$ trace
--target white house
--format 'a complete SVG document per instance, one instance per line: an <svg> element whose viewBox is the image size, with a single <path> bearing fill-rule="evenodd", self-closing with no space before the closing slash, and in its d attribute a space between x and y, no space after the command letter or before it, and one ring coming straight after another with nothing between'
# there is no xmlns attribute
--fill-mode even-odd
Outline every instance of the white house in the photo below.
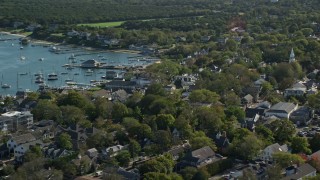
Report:
<svg viewBox="0 0 320 180"><path fill-rule="evenodd" d="M112 157L117 155L119 151L120 151L126 148L125 146L119 145L114 145L116 146L112 146L102 150L102 154L109 157Z"/></svg>
<svg viewBox="0 0 320 180"><path fill-rule="evenodd" d="M14 150L14 154L15 160L21 162L23 161L23 157L28 150L33 146L37 146L37 145L41 147L43 143L41 140L36 140L34 141L29 142L22 144L18 145Z"/></svg>
<svg viewBox="0 0 320 180"><path fill-rule="evenodd" d="M302 96L306 93L307 89L307 88L304 84L300 83L297 83L295 84L290 88L285 89L284 93L284 97L293 96Z"/></svg>
<svg viewBox="0 0 320 180"><path fill-rule="evenodd" d="M277 152L288 152L288 148L286 144L285 144L281 146L277 143L270 145L265 148L261 153L260 158L263 160L268 161L273 159L272 155Z"/></svg>
<svg viewBox="0 0 320 180"><path fill-rule="evenodd" d="M289 119L290 116L292 112L296 110L298 107L299 106L292 103L283 102L279 102L271 107L265 114L266 117L275 116L279 118L285 118Z"/></svg>
<svg viewBox="0 0 320 180"><path fill-rule="evenodd" d="M24 134L10 138L7 142L7 146L10 151L14 150L16 147L27 142L34 141L37 139L30 133L26 133L28 134Z"/></svg>

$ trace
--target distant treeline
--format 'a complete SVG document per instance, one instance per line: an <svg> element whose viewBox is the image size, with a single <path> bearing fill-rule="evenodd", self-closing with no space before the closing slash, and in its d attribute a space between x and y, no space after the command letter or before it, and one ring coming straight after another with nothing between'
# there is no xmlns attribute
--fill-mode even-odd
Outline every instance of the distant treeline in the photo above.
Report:
<svg viewBox="0 0 320 180"><path fill-rule="evenodd" d="M157 0L153 1L147 0L67 0L69 1L61 0L0 0L0 21L2 25L14 21L33 22L37 22L42 24L49 23L76 24L76 23L93 22L110 21L127 20L144 19L153 18L178 17L200 15L208 13L214 8L213 6L217 7L212 1L206 0L198 0L194 1L188 0Z"/></svg>

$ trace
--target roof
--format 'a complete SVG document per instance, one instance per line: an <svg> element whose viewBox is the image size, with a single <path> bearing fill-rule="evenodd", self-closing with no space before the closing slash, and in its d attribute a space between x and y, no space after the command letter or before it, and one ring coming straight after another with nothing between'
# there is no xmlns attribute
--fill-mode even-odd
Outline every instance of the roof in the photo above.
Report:
<svg viewBox="0 0 320 180"><path fill-rule="evenodd" d="M279 152L287 152L288 150L288 148L286 144L285 144L281 146L277 143L270 145L265 148L266 149L270 149L272 153Z"/></svg>
<svg viewBox="0 0 320 180"><path fill-rule="evenodd" d="M134 81L111 81L107 83L106 84L107 88L109 86L135 86L138 84Z"/></svg>
<svg viewBox="0 0 320 180"><path fill-rule="evenodd" d="M23 144L27 142L34 141L37 139L30 133L26 133L28 134L23 134L18 136L12 137L12 140L16 142L16 144Z"/></svg>
<svg viewBox="0 0 320 180"><path fill-rule="evenodd" d="M316 160L319 161L320 161L320 150L316 151L315 153L311 154L311 158Z"/></svg>
<svg viewBox="0 0 320 180"><path fill-rule="evenodd" d="M282 102L280 102L276 104L271 107L270 110L272 111L276 110L274 111L284 111L288 113L292 112L296 107L296 105L292 103Z"/></svg>
<svg viewBox="0 0 320 180"><path fill-rule="evenodd" d="M304 164L299 167L297 167L296 172L296 173L285 177L285 178L282 179L284 180L297 180L310 174L311 173L316 172L316 169L309 164L307 163Z"/></svg>
<svg viewBox="0 0 320 180"><path fill-rule="evenodd" d="M214 151L208 146L205 146L205 147L195 150L191 152L191 157L197 159L196 161L202 161L206 159L215 155Z"/></svg>
<svg viewBox="0 0 320 180"><path fill-rule="evenodd" d="M248 94L242 98L245 99L247 101L252 101L253 100L253 96L249 94Z"/></svg>
<svg viewBox="0 0 320 180"><path fill-rule="evenodd" d="M291 87L294 88L305 88L307 87L303 84L298 82L298 83L295 84Z"/></svg>

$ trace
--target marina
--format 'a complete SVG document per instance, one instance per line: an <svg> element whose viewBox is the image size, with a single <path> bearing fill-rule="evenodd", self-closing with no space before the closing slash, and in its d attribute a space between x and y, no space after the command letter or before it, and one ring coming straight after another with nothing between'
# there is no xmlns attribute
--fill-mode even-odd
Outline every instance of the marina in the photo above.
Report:
<svg viewBox="0 0 320 180"><path fill-rule="evenodd" d="M69 86L94 87L96 83L101 83L102 77L105 77L107 71L115 71L120 73L132 67L143 66L153 63L153 61L148 62L139 55L135 56L129 53L115 52L88 49L83 47L75 47L59 45L50 45L31 42L27 45L21 45L17 36L0 33L0 38L4 41L0 41L0 66L1 82L0 95L14 95L18 90L22 91L29 89L32 91L36 91L40 88L50 87L53 88L59 88ZM82 64L89 60L93 60L99 63L99 66L87 68L82 67ZM138 61L131 60L137 58L142 59Z"/></svg>

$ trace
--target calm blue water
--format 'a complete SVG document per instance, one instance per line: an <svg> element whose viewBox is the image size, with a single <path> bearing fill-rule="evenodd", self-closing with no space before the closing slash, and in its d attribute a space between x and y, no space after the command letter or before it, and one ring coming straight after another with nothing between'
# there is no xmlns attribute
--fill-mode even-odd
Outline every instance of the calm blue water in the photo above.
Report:
<svg viewBox="0 0 320 180"><path fill-rule="evenodd" d="M109 65L131 65L127 58L129 57L138 56L131 54L124 53L106 52L98 53L93 51L89 51L84 49L72 49L67 47L59 46L62 49L70 49L72 50L60 54L56 54L49 51L49 47L45 47L42 45L30 43L28 46L23 46L23 50L19 44L19 37L10 35L0 34L0 80L1 84L6 84L11 85L11 88L6 89L0 88L0 95L5 95L9 94L14 95L19 90L24 90L28 89L35 91L38 89L39 85L35 83L35 73L42 72L46 81L45 83L51 87L60 87L66 85L65 80L70 79L78 83L84 83L89 84L91 80L101 80L101 76L105 75L106 69L94 69L92 76L85 76L86 69L76 68L69 70L65 69L64 64L71 64L69 58L72 54L76 55L77 64L80 64L82 60L94 59L108 64ZM54 81L47 81L48 74L53 73L58 74L58 80ZM3 41L9 38L15 38L15 40L11 40ZM143 62L135 62L135 65L141 64ZM21 60L21 56L25 56L25 60ZM44 60L40 62L39 58L44 58ZM106 60L100 60L103 56ZM90 53L89 55L79 55L82 54L87 54ZM63 72L69 74L60 74ZM24 73L28 75L19 75ZM74 75L78 73L80 75Z"/></svg>

